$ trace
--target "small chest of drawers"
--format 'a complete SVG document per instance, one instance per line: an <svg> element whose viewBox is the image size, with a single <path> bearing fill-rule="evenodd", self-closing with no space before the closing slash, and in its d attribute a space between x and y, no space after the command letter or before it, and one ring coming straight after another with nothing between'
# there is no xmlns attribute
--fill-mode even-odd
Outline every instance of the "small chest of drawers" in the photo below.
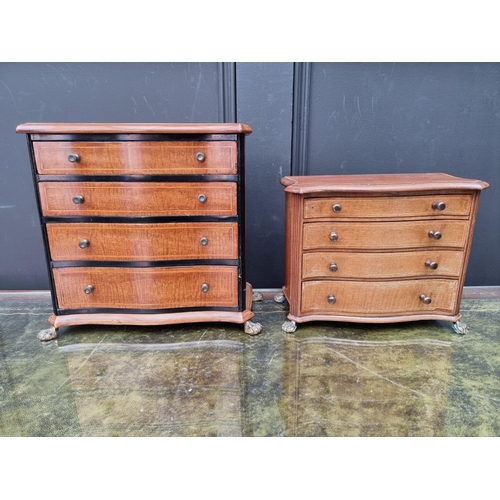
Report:
<svg viewBox="0 0 500 500"><path fill-rule="evenodd" d="M70 124L32 123L18 126L17 132L27 134L51 280L54 314L49 320L53 328L40 333L39 338L46 340L55 336L59 327L80 324L126 324L147 325L207 321L224 321L243 324L248 334L260 333L260 324L251 322L252 287L245 281L244 228L244 137L252 130L245 124Z"/></svg>
<svg viewBox="0 0 500 500"><path fill-rule="evenodd" d="M489 186L485 182L436 173L422 174L345 175L284 177L281 182L286 188L286 280L283 292L276 300L288 299L290 311L282 330L289 332L295 331L297 323L316 320L330 320L375 323L430 319L451 320L457 333L465 333L467 326L460 322L460 303L471 245L480 192Z"/></svg>

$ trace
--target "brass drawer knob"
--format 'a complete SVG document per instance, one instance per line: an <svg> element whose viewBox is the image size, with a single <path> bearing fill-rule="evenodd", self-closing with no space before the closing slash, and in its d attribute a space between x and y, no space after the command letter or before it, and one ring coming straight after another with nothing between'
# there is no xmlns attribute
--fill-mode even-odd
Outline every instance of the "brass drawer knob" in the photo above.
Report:
<svg viewBox="0 0 500 500"><path fill-rule="evenodd" d="M338 269L338 267L336 263L332 262L331 262L329 266L330 271L332 272L336 272Z"/></svg>
<svg viewBox="0 0 500 500"><path fill-rule="evenodd" d="M432 270L436 270L438 267L438 263L429 259L424 264Z"/></svg>
<svg viewBox="0 0 500 500"><path fill-rule="evenodd" d="M84 293L86 294L90 294L94 292L94 286L90 285L89 285L84 288Z"/></svg>
<svg viewBox="0 0 500 500"><path fill-rule="evenodd" d="M338 239L338 234L336 232L332 231L330 234L330 240L333 241L337 241Z"/></svg>
<svg viewBox="0 0 500 500"><path fill-rule="evenodd" d="M334 204L332 208L334 212L340 212L342 208L340 204Z"/></svg>
<svg viewBox="0 0 500 500"><path fill-rule="evenodd" d="M80 158L78 154L72 154L68 155L68 161L72 163L76 163L80 161Z"/></svg>
<svg viewBox="0 0 500 500"><path fill-rule="evenodd" d="M78 246L82 249L89 247L90 243L90 241L86 239L82 239L78 244Z"/></svg>
<svg viewBox="0 0 500 500"><path fill-rule="evenodd" d="M432 204L432 208L437 210L442 211L446 209L446 203L444 202L435 202Z"/></svg>
<svg viewBox="0 0 500 500"><path fill-rule="evenodd" d="M335 296L333 294L329 294L331 295L328 295L328 303L331 304L335 304L336 300Z"/></svg>
<svg viewBox="0 0 500 500"><path fill-rule="evenodd" d="M207 199L206 195L202 194L198 195L198 201L201 203L205 203Z"/></svg>
<svg viewBox="0 0 500 500"><path fill-rule="evenodd" d="M442 235L441 232L437 231L431 231L433 230L429 231L428 235L436 240L437 240L441 239Z"/></svg>
<svg viewBox="0 0 500 500"><path fill-rule="evenodd" d="M209 285L205 283L203 285L202 283L201 290L203 293L207 293L209 290Z"/></svg>
<svg viewBox="0 0 500 500"><path fill-rule="evenodd" d="M199 152L196 154L196 158L199 162L203 162L205 159L205 154L201 152Z"/></svg>
<svg viewBox="0 0 500 500"><path fill-rule="evenodd" d="M207 237L203 237L200 239L200 243L202 246L206 246L208 243L208 239Z"/></svg>
<svg viewBox="0 0 500 500"><path fill-rule="evenodd" d="M80 195L77 195L72 198L73 203L76 204L83 204L84 202L84 197Z"/></svg>
<svg viewBox="0 0 500 500"><path fill-rule="evenodd" d="M424 294L422 294L421 293L420 298L424 304L428 305L431 304L432 300L432 299Z"/></svg>

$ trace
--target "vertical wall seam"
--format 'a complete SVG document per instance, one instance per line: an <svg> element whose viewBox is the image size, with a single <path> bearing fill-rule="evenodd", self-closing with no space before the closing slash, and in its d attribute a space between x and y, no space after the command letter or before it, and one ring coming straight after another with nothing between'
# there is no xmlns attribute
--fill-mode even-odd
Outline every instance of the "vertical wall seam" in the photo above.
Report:
<svg viewBox="0 0 500 500"><path fill-rule="evenodd" d="M236 122L236 63L232 62L217 62L218 70L218 79L219 87L218 91L219 97L219 121L225 123L232 123Z"/></svg>
<svg viewBox="0 0 500 500"><path fill-rule="evenodd" d="M311 73L311 63L305 62L300 63L294 63L293 99L292 122L292 134L291 171L291 175L307 175L308 142L309 120Z"/></svg>

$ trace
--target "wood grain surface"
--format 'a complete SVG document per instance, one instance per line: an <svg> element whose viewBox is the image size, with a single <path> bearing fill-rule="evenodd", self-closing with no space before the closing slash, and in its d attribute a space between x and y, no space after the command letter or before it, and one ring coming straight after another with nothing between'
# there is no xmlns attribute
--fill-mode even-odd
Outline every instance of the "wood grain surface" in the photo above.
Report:
<svg viewBox="0 0 500 500"><path fill-rule="evenodd" d="M306 279L315 278L325 278L333 280L348 278L357 279L384 279L389 278L428 277L446 276L458 278L462 270L464 258L463 251L452 251L427 249L423 251L405 252L355 252L351 251L311 252L303 254L302 277ZM425 264L428 260L437 264L438 268L434 270ZM333 262L336 266L335 272L330 269Z"/></svg>
<svg viewBox="0 0 500 500"><path fill-rule="evenodd" d="M237 174L237 143L228 141L213 142L207 141L189 142L185 141L175 142L154 141L148 142L133 141L109 142L35 142L33 146L37 170L40 174L61 175L118 175L122 174L133 175L174 174L198 175L217 174ZM79 161L71 163L68 159L69 155L78 155ZM202 162L197 159L198 153L204 154Z"/></svg>
<svg viewBox="0 0 500 500"><path fill-rule="evenodd" d="M231 216L237 215L236 183L228 182L193 182L189 183L173 182L169 183L151 182L39 182L39 190L43 214L47 216L190 216L198 215ZM83 196L84 202L78 205L73 202L74 196ZM203 204L197 197L202 194L206 196L206 200Z"/></svg>
<svg viewBox="0 0 500 500"><path fill-rule="evenodd" d="M448 247L453 248L463 248L468 234L469 222L465 220L415 220L417 221L371 222L330 222L308 223L304 224L303 249L325 248L332 249L406 249L427 247L432 248ZM442 236L438 241L428 235L429 231L440 232ZM338 234L338 241L331 241L330 236L332 231Z"/></svg>
<svg viewBox="0 0 500 500"><path fill-rule="evenodd" d="M185 266L168 268L113 268L91 267L57 268L53 270L57 298L60 309L103 308L122 308L151 309L214 306L223 307L238 307L238 268L234 266ZM83 291L89 284L94 287L93 293L87 294ZM207 284L209 288L205 294L202 290L202 284Z"/></svg>
<svg viewBox="0 0 500 500"><path fill-rule="evenodd" d="M191 223L139 224L119 223L115 224L99 223L47 223L47 230L51 259L55 261L138 261L216 259L238 259L238 223L212 222L208 223L193 222ZM79 243L83 240L88 240L88 247L80 248ZM202 245L202 238L206 238L206 244Z"/></svg>
<svg viewBox="0 0 500 500"><path fill-rule="evenodd" d="M431 313L454 314L458 306L456 299L459 284L458 280L433 279L419 280L369 281L362 280L358 281L307 281L302 284L302 313L307 314L311 313L326 314L330 313L338 315L342 314L359 316L408 314ZM429 305L424 304L420 297L421 293L429 296L432 301ZM330 294L334 295L336 302L332 304L327 303Z"/></svg>
<svg viewBox="0 0 500 500"><path fill-rule="evenodd" d="M472 195L462 195L440 194L438 195L407 196L353 197L342 196L323 198L312 198L304 200L304 218L328 218L334 220L345 218L414 218L431 216L436 217L469 216L472 199ZM444 202L447 207L441 211L432 207L435 202ZM337 213L333 209L334 204L342 208Z"/></svg>

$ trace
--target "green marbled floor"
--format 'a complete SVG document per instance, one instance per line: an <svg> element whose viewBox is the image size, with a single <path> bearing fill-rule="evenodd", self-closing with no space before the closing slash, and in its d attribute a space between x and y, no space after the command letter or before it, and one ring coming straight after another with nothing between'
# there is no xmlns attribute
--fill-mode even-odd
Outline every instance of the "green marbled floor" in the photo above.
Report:
<svg viewBox="0 0 500 500"><path fill-rule="evenodd" d="M301 324L292 336L281 331L287 308L270 300L254 303L255 319L263 324L263 332L255 337L247 336L240 325L210 323L151 327L112 327L90 326L62 328L58 339L42 343L35 338L39 330L46 328L51 309L47 295L39 294L40 299L8 296L0 301L0 436L500 436L500 299L467 299L462 302L463 320L470 326L466 336L454 335L450 323L429 321L384 325L368 325L326 322Z"/></svg>

